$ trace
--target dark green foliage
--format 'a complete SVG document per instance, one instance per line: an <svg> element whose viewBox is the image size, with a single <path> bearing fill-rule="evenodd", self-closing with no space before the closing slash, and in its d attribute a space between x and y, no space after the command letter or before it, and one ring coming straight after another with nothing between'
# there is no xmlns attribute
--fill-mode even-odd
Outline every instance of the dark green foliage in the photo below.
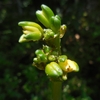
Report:
<svg viewBox="0 0 100 100"><path fill-rule="evenodd" d="M80 71L77 73L72 73L68 74L68 80L64 82L63 87L63 100L99 100L100 98L99 91L100 87L99 83L100 77L100 1L98 0L46 0L42 1L32 0L14 0L16 1L8 0L1 0L0 3L0 100L49 100L50 95L49 94L50 92L48 87L49 83L49 81L43 71L41 71L35 68L35 67L31 65L33 61L34 53L34 52L41 44L30 42L30 44L26 43L23 44L19 44L18 41L19 38L22 33L21 31L22 29L18 26L18 22L23 20L39 22L36 18L35 11L39 9L40 9L40 5L44 3L45 4L49 6L55 13L59 14L62 18L62 23L66 24L68 28L68 29L65 35L62 39L62 50L63 54L67 54L68 58L70 58L74 60L78 63L80 67Z"/></svg>

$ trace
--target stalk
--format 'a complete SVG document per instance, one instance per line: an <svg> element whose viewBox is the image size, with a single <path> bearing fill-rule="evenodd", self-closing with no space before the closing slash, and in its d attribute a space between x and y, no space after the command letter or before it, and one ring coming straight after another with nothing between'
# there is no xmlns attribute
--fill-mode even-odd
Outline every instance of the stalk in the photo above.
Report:
<svg viewBox="0 0 100 100"><path fill-rule="evenodd" d="M52 100L62 100L62 81L58 80L60 81L53 81L52 79L51 84L52 96ZM61 44L61 39L59 37L59 33L58 35L54 40L53 42L55 46L54 46L56 51L58 52L58 56L61 55L61 47L60 42Z"/></svg>
<svg viewBox="0 0 100 100"><path fill-rule="evenodd" d="M52 100L62 100L62 82L60 81L51 81L51 85L52 93Z"/></svg>

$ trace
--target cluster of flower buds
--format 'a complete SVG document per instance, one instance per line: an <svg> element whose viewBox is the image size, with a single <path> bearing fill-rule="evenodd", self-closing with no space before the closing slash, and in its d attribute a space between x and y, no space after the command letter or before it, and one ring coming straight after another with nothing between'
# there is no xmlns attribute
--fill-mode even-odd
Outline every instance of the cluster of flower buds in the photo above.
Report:
<svg viewBox="0 0 100 100"><path fill-rule="evenodd" d="M74 71L76 72L79 71L79 68L77 63L69 59L68 59L66 55L61 55L60 50L60 37L61 39L64 35L66 31L67 27L66 25L61 25L61 19L58 15L54 15L54 12L47 6L43 4L42 3L41 8L43 10L38 10L36 11L36 15L38 19L46 28L44 29L38 24L34 22L26 21L22 21L17 24L23 28L23 33L25 34L22 34L19 40L19 42L36 41L37 41L41 40L46 42L46 45L43 45L43 48L35 51L36 56L37 57L33 58L33 65L39 69L45 71L46 75L52 79L57 80L66 80L67 78L67 73Z"/></svg>
<svg viewBox="0 0 100 100"><path fill-rule="evenodd" d="M47 46L43 46L43 49L39 49L35 51L36 56L37 57L33 58L33 66L34 66L41 70L44 70L46 65L48 61L48 56L51 51L51 48Z"/></svg>
<svg viewBox="0 0 100 100"><path fill-rule="evenodd" d="M48 45L43 45L43 49L39 49L35 51L36 56L37 57L33 58L33 65L39 69L41 70L45 70L45 68L46 64L50 62L58 60L57 59L57 55L54 54L54 52L51 47L47 46Z"/></svg>
<svg viewBox="0 0 100 100"><path fill-rule="evenodd" d="M28 21L22 21L17 24L23 28L23 33L25 34L22 34L19 40L19 42L35 41L42 40L40 39L44 40L48 40L49 39L50 41L51 37L53 39L58 36L60 37L58 38L62 38L63 37L65 33L67 28L66 25L61 25L61 20L60 16L56 15L54 15L54 12L47 6L43 4L42 3L41 8L43 10L38 10L36 11L36 15L38 19L47 29L43 29L40 25L34 22Z"/></svg>
<svg viewBox="0 0 100 100"><path fill-rule="evenodd" d="M41 8L43 10L40 10L36 11L36 14L38 19L46 28L50 28L51 29L56 33L59 29L61 25L61 19L58 15L54 15L54 12L47 6L43 4L42 3Z"/></svg>
<svg viewBox="0 0 100 100"><path fill-rule="evenodd" d="M23 33L25 34L22 34L19 40L19 42L26 42L31 40L34 41L40 40L42 37L43 31L42 27L38 24L34 22L24 21L22 21L17 24L20 26L22 26L23 30Z"/></svg>
<svg viewBox="0 0 100 100"><path fill-rule="evenodd" d="M53 49L46 45L45 46L44 44L43 49L39 49L35 51L36 56L33 60L33 65L37 67L37 68L41 70L45 70L45 74L46 73L48 77L53 78L51 79L66 80L67 78L67 73L71 72L75 72L79 71L79 68L77 63L76 62L69 59L68 59L66 55L60 55L59 57L56 51L53 51Z"/></svg>
<svg viewBox="0 0 100 100"><path fill-rule="evenodd" d="M79 71L79 67L77 63L76 62L69 59L68 59L66 55L63 55L59 56L56 62L50 62L50 63L46 65L45 71L48 76L51 77L53 78L51 79L55 78L53 79L58 78L60 80L66 80L67 78L67 73L75 71L73 72L75 72Z"/></svg>

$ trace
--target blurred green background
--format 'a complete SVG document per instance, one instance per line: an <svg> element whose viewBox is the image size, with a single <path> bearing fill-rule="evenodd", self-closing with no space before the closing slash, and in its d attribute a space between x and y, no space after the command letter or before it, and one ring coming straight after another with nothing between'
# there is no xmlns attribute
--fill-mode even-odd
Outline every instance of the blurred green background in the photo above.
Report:
<svg viewBox="0 0 100 100"><path fill-rule="evenodd" d="M36 17L35 12L35 11L40 9L41 4L45 4L49 6L55 13L60 15L62 19L62 24L66 24L68 28L64 38L62 40L62 50L63 54L66 54L70 59L74 60L78 63L80 67L80 71L77 73L69 73L68 76L68 80L63 83L63 100L100 100L100 0L0 0L0 100L50 100L49 80L43 71L41 71L32 66L32 63L34 55L34 51L42 45L37 42L24 43L22 44L18 43L18 40L22 33L22 29L18 26L18 22L23 20L39 22Z"/></svg>

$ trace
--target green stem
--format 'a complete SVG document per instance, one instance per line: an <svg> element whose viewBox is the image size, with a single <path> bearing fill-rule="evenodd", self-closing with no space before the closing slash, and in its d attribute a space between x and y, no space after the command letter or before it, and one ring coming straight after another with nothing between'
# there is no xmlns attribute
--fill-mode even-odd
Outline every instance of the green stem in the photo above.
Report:
<svg viewBox="0 0 100 100"><path fill-rule="evenodd" d="M52 92L51 90L52 94L52 100L61 100L62 96L62 81L58 80L60 81L56 81L56 78L53 82L53 79L51 82L51 86ZM61 47L60 42L61 44L61 39L59 38L59 34L57 37L50 41L51 46L57 53L58 51L58 56L61 55Z"/></svg>
<svg viewBox="0 0 100 100"><path fill-rule="evenodd" d="M60 40L59 35L55 40L55 42L54 42L59 55L61 54L61 43L60 45L61 39Z"/></svg>
<svg viewBox="0 0 100 100"><path fill-rule="evenodd" d="M52 81L52 100L61 100L62 96L62 82L60 81ZM55 47L54 45L56 51L58 52L58 57L61 53L61 47L60 43L61 41L59 37L59 35L54 39L54 43Z"/></svg>
<svg viewBox="0 0 100 100"><path fill-rule="evenodd" d="M59 38L59 34L57 37L52 40L51 41L51 45L52 43L51 47L53 47L53 48L57 53L58 51L58 56L61 55L61 46L60 42L61 44L61 39Z"/></svg>
<svg viewBox="0 0 100 100"><path fill-rule="evenodd" d="M60 81L52 81L51 85L52 87L52 100L61 100L62 98L62 82Z"/></svg>

